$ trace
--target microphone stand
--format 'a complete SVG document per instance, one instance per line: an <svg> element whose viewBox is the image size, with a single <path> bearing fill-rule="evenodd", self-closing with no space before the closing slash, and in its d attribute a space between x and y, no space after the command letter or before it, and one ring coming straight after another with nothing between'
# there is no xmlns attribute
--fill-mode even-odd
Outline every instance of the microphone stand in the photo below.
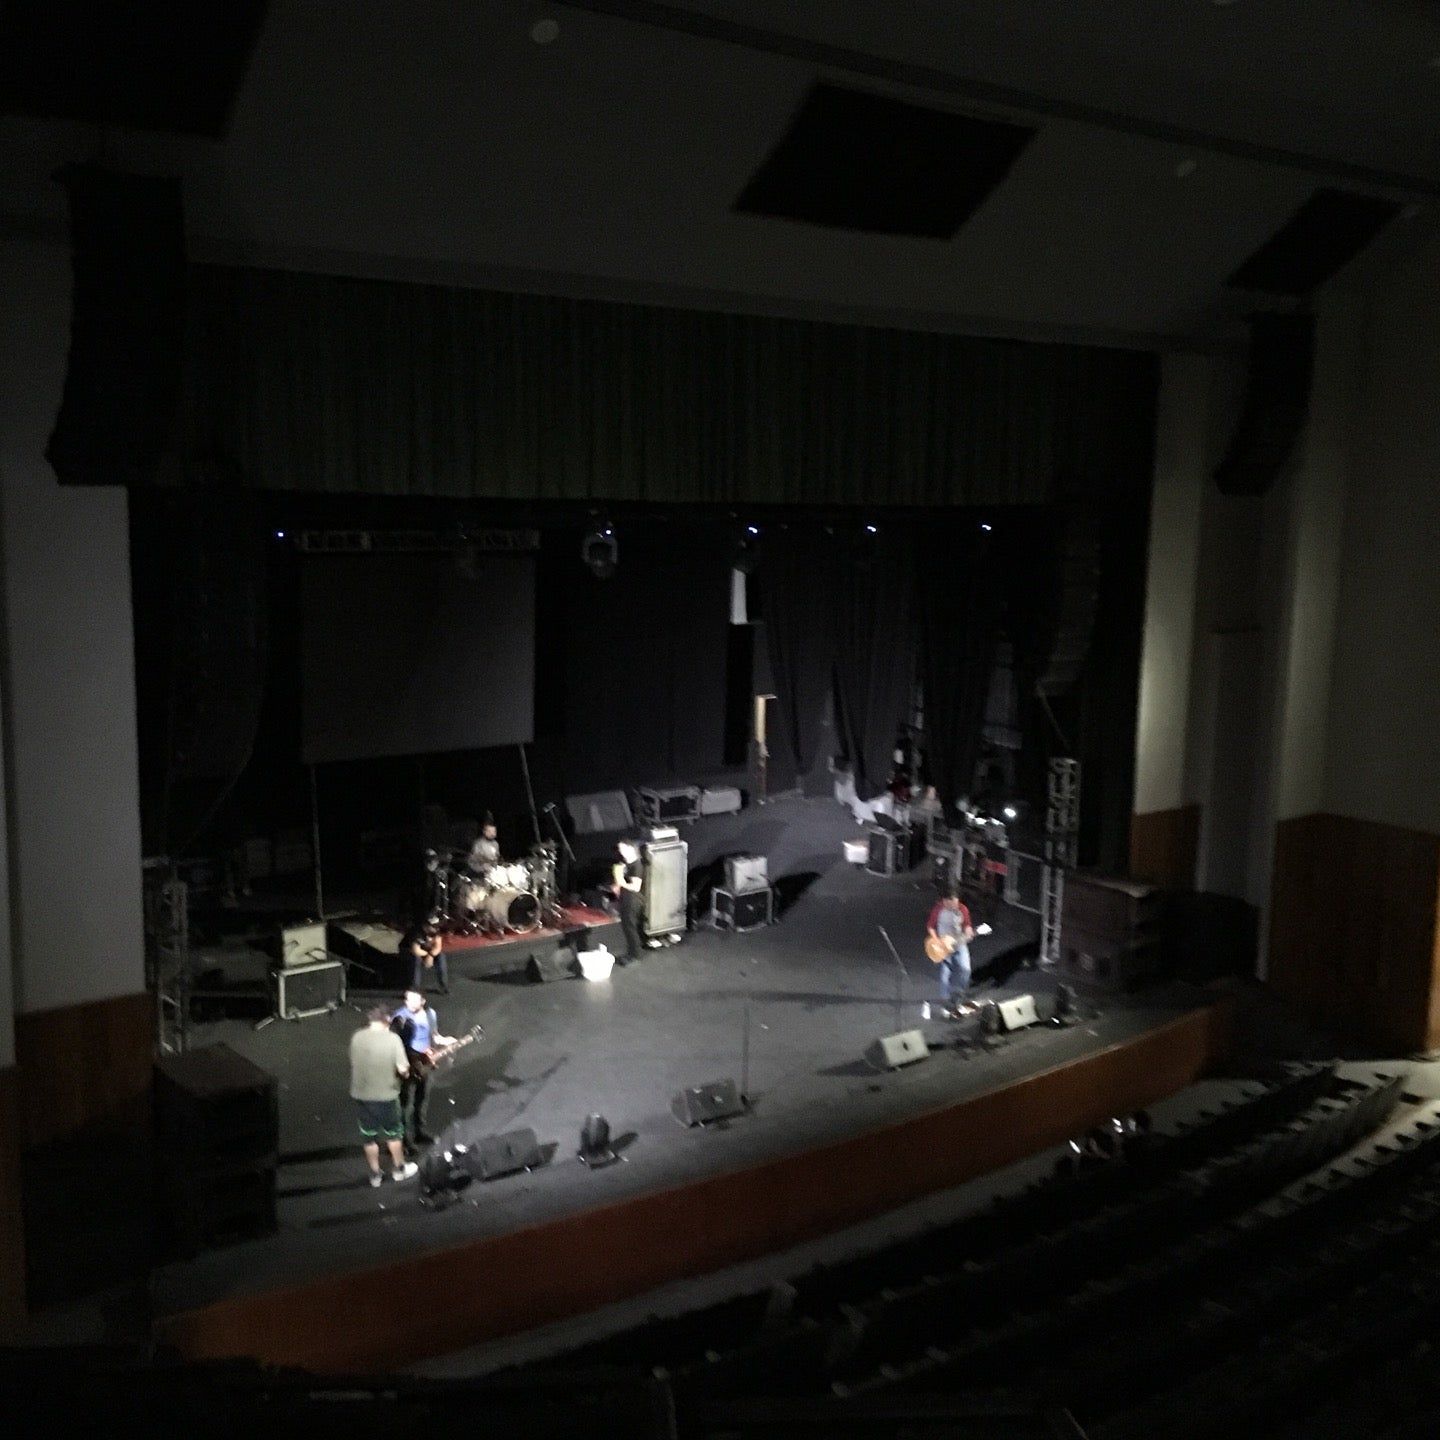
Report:
<svg viewBox="0 0 1440 1440"><path fill-rule="evenodd" d="M575 860L575 855L556 813L557 808L554 802L549 802L543 808L560 843L564 859L563 865L557 862L557 887L562 894L568 893L568 884L570 867Z"/></svg>
<svg viewBox="0 0 1440 1440"><path fill-rule="evenodd" d="M877 927L894 961L897 971L895 1006L895 1031L900 1031L903 1027L903 1005L904 987L908 973L884 926Z"/></svg>

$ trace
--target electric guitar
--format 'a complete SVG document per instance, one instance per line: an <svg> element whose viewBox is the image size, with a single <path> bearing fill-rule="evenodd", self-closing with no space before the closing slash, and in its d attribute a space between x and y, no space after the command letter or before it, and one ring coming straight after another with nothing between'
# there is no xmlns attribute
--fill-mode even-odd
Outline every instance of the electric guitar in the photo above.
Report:
<svg viewBox="0 0 1440 1440"><path fill-rule="evenodd" d="M932 963L939 964L949 958L957 947L958 941L951 936L928 935L924 943L925 954ZM983 923L969 932L967 939L992 934L992 928L989 924Z"/></svg>
<svg viewBox="0 0 1440 1440"><path fill-rule="evenodd" d="M476 1024L462 1036L454 1038L450 1043L442 1047L432 1047L424 1052L407 1049L406 1054L413 1072L417 1070L432 1074L450 1063L458 1052L478 1039L483 1035L483 1026Z"/></svg>

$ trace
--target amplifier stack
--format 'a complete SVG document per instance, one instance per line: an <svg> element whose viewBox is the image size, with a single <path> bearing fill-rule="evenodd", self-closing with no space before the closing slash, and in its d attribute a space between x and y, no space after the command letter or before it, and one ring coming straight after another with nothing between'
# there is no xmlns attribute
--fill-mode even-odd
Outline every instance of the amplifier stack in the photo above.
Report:
<svg viewBox="0 0 1440 1440"><path fill-rule="evenodd" d="M159 1211L167 1240L176 1253L189 1256L208 1246L270 1233L276 1227L276 1169L278 1158L278 1104L275 1078L225 1045L219 1044L159 1059L155 1069L154 1103Z"/></svg>
<svg viewBox="0 0 1440 1440"><path fill-rule="evenodd" d="M1062 911L1060 968L1067 978L1111 989L1125 988L1158 972L1160 961L1164 894L1158 887L1135 881L1082 872L1066 875Z"/></svg>

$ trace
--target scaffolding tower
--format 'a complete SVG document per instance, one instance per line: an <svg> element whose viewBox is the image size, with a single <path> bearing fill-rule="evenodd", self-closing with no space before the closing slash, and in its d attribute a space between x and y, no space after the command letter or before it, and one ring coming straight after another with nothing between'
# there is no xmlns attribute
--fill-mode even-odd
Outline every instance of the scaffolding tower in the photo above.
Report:
<svg viewBox="0 0 1440 1440"><path fill-rule="evenodd" d="M156 999L156 1045L158 1054L181 1054L187 1049L190 1008L191 962L188 923L188 884L172 873L148 887L147 927L150 944L153 989Z"/></svg>
<svg viewBox="0 0 1440 1440"><path fill-rule="evenodd" d="M1047 967L1057 966L1060 959L1062 917L1065 875L1076 865L1080 808L1080 762L1073 758L1052 756L1048 767L1045 854L1042 882L1041 964Z"/></svg>

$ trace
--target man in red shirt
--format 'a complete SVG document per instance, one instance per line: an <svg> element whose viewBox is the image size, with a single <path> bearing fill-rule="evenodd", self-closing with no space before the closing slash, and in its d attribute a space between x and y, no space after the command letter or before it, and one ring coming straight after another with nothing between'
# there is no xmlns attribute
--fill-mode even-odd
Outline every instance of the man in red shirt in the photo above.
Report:
<svg viewBox="0 0 1440 1440"><path fill-rule="evenodd" d="M947 1015L957 1016L969 1008L965 1000L971 977L971 969L968 945L975 935L969 910L954 893L944 896L932 910L927 926L927 938L949 941L950 953L938 963L942 1008Z"/></svg>

